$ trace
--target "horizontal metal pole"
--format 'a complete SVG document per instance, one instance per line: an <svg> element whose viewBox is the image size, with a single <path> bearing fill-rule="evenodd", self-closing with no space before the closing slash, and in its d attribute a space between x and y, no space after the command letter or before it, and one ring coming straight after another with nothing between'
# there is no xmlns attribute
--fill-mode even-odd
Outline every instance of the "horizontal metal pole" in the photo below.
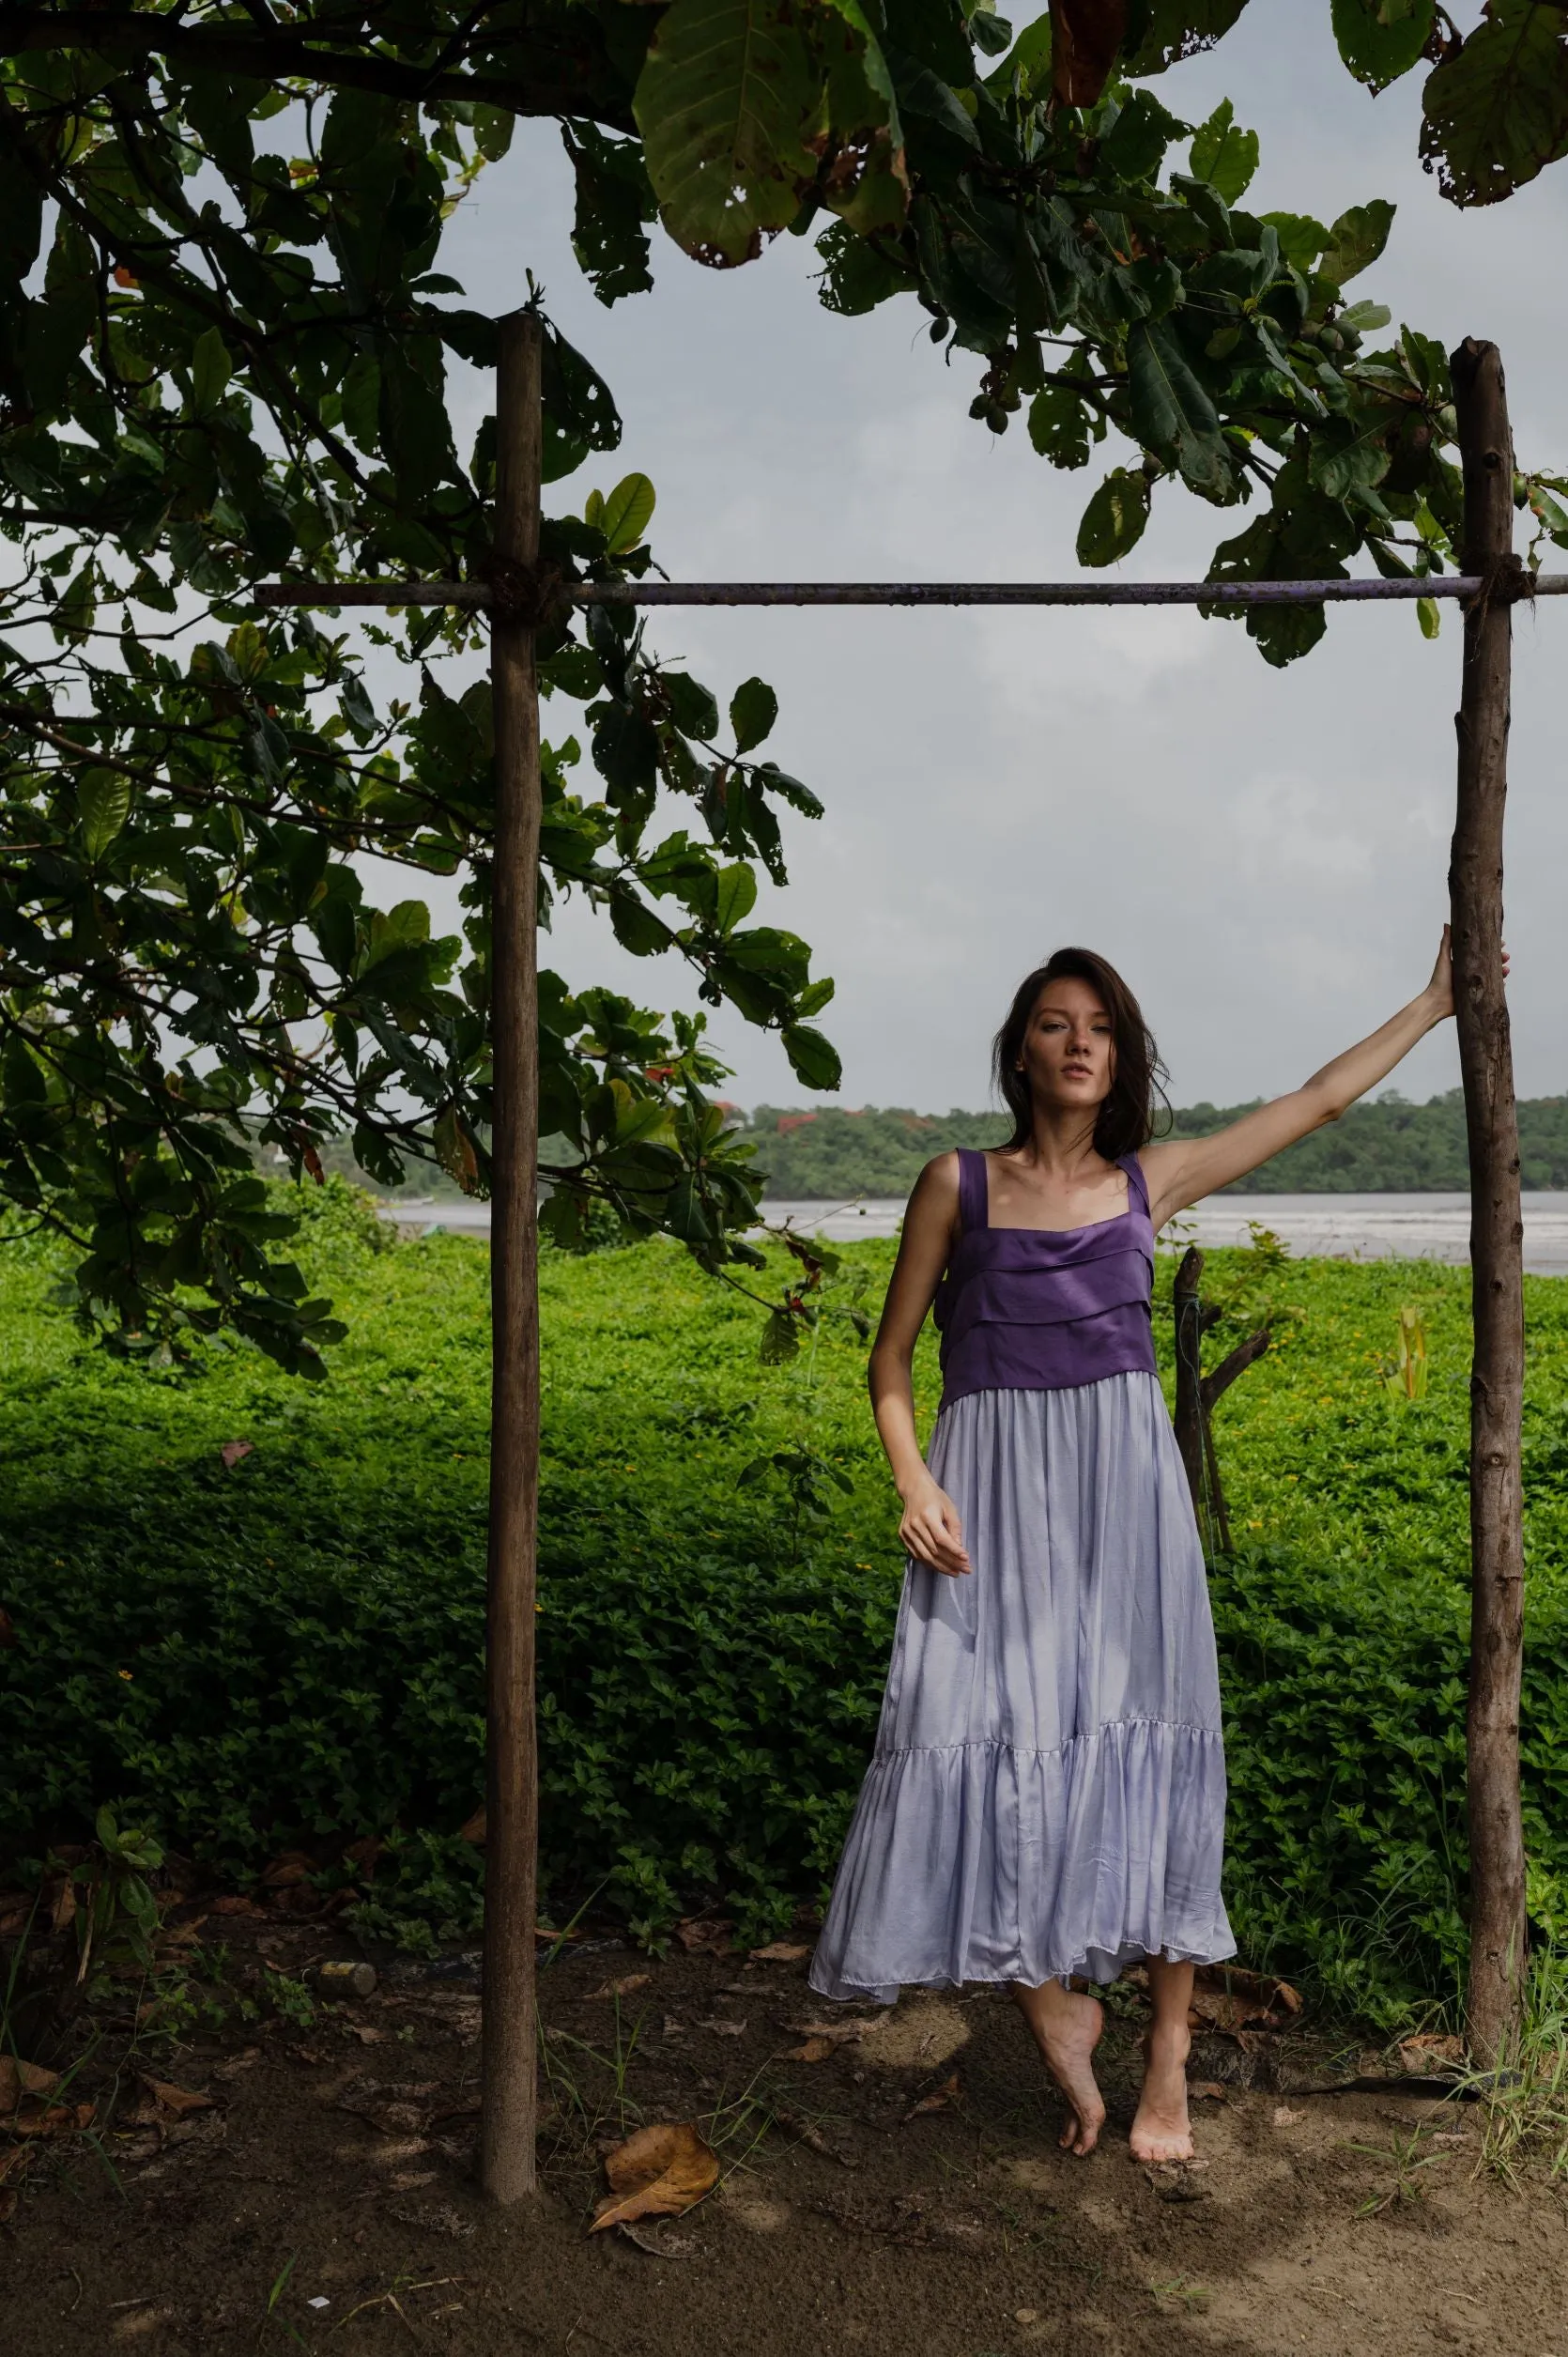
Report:
<svg viewBox="0 0 1568 2357"><path fill-rule="evenodd" d="M1484 586L1482 577L1447 576L1425 578L1376 577L1306 581L1093 581L992 583L562 582L560 593L573 605L652 607L893 606L1266 606L1326 602L1376 602L1475 597ZM251 593L256 602L268 607L447 606L477 611L492 603L488 586L473 582L413 581L263 585ZM1568 594L1568 574L1538 576L1517 596Z"/></svg>

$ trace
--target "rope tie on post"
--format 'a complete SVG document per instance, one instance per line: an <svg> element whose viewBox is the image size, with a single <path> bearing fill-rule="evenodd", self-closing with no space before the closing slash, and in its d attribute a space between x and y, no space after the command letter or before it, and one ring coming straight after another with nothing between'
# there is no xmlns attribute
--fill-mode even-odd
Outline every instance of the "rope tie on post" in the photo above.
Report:
<svg viewBox="0 0 1568 2357"><path fill-rule="evenodd" d="M1466 570L1479 576L1480 588L1462 602L1465 614L1483 618L1493 603L1505 604L1526 601L1533 603L1536 592L1536 575L1526 567L1516 550L1489 551L1478 559L1466 556Z"/></svg>
<svg viewBox="0 0 1568 2357"><path fill-rule="evenodd" d="M568 596L569 584L559 566L545 561L530 564L491 553L476 570L488 590L488 608L492 617L537 630L565 620L569 609Z"/></svg>

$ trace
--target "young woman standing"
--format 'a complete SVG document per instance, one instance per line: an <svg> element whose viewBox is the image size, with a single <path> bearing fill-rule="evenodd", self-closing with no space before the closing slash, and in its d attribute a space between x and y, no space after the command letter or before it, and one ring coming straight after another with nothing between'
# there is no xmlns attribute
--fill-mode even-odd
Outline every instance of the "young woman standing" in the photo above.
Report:
<svg viewBox="0 0 1568 2357"><path fill-rule="evenodd" d="M1140 2161L1190 2158L1185 2072L1193 1966L1235 1954L1221 1891L1225 1789L1217 1664L1203 1557L1189 1492L1156 1371L1150 1316L1155 1234L1172 1216L1343 1113L1453 1009L1447 930L1430 983L1407 1007L1296 1090L1204 1139L1149 1143L1158 1055L1136 1002L1114 968L1090 951L1064 948L1022 982L994 1045L994 1076L1015 1121L1009 1143L992 1152L950 1151L927 1165L912 1195L869 1376L876 1422L900 1498L908 1564L875 1752L857 1804L809 1980L821 1995L893 2000L901 1984L1008 1983L1069 2110L1062 2145L1086 2155L1105 2118L1091 2062L1103 2012L1069 1978L1109 1982L1132 1960L1145 1961L1153 2009L1131 2148ZM911 1368L915 1340L934 1302L945 1391L927 1464L916 1438Z"/></svg>

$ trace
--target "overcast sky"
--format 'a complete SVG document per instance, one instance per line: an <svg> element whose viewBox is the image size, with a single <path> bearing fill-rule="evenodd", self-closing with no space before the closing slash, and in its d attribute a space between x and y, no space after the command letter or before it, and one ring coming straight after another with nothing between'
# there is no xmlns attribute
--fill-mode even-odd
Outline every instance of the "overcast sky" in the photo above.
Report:
<svg viewBox="0 0 1568 2357"><path fill-rule="evenodd" d="M782 715L769 751L823 798L823 822L785 821L792 883L765 912L807 937L838 994L822 1020L844 1056L843 1101L941 1109L987 1101L986 1046L1019 977L1055 945L1084 941L1115 961L1142 997L1171 1069L1176 1101L1232 1101L1288 1088L1422 987L1445 914L1459 634L1452 609L1436 645L1422 640L1409 609L1334 611L1316 653L1284 673L1267 668L1239 627L1179 612L699 612L656 615L650 632L722 697L755 671L777 687ZM819 307L810 243L784 238L746 270L703 270L655 232L655 290L605 310L578 273L568 246L572 177L552 125L520 125L516 146L453 220L441 256L476 305L499 313L526 297L525 268L544 281L550 315L607 377L626 424L622 450L553 490L563 506L636 467L656 483L655 553L674 578L1055 578L1073 575L1076 522L1100 467L1064 476L1035 456L1021 422L1000 439L966 416L981 363L935 351L913 300L847 321ZM1374 101L1337 63L1325 0L1255 0L1222 49L1164 77L1163 102L1194 122L1226 94L1263 143L1250 206L1334 214L1383 195L1399 205L1388 254L1356 286L1447 345L1476 332L1503 347L1519 452L1530 463L1568 461L1558 388L1567 380L1568 172L1550 173L1507 205L1466 215L1444 204L1416 161L1420 74ZM1563 1027L1568 810L1562 792L1568 609L1517 621L1507 901L1517 1078L1521 1094L1568 1088ZM596 917L568 908L541 953L575 984L609 981L657 1007L696 1002L680 963L626 959ZM1128 574L1192 575L1239 523L1167 485ZM722 1010L713 1025L739 1101L808 1102L774 1040ZM1450 1026L1395 1076L1417 1098L1458 1082ZM565 734L569 712L546 707L546 734Z"/></svg>

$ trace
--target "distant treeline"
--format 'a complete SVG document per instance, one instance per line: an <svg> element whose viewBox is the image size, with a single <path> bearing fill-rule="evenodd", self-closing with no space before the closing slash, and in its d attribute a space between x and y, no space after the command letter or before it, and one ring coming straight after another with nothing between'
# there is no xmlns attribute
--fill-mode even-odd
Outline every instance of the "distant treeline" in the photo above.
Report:
<svg viewBox="0 0 1568 2357"><path fill-rule="evenodd" d="M996 1146L1010 1132L1007 1117L993 1114L919 1115L900 1108L804 1111L758 1106L748 1120L771 1196L828 1199L907 1194L927 1160L952 1148ZM1391 1093L1355 1107L1342 1118L1264 1163L1235 1191L1252 1194L1464 1191L1468 1186L1462 1093L1454 1090L1417 1105ZM1568 1189L1568 1097L1519 1102L1522 1183L1528 1189ZM1197 1137L1222 1127L1252 1107L1201 1104L1174 1111L1169 1135Z"/></svg>

